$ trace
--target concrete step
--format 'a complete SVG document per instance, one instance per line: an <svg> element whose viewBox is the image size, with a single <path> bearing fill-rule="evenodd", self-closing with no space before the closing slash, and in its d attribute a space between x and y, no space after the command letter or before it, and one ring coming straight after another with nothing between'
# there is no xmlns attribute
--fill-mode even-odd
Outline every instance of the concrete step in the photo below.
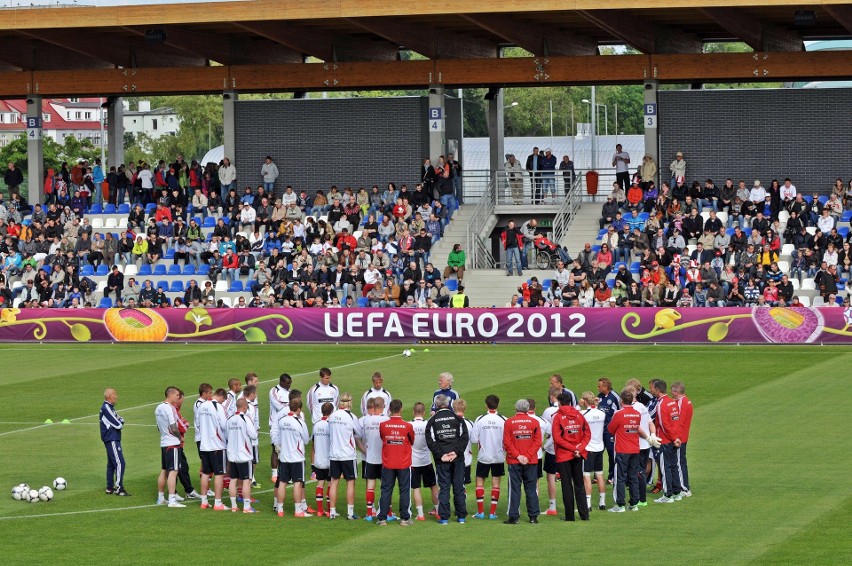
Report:
<svg viewBox="0 0 852 566"><path fill-rule="evenodd" d="M534 276L540 281L552 277L552 271L532 269L524 272L523 276L514 275L510 277L506 275L506 271L501 269L486 270L479 269L466 271L464 281L465 293L469 298L471 307L504 307L509 301L512 295L518 293L517 288Z"/></svg>

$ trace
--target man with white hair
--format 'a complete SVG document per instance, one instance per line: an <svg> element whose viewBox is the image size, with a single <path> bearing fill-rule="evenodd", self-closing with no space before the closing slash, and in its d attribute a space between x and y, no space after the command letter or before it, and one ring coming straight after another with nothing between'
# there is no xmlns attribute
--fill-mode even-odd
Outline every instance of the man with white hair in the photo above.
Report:
<svg viewBox="0 0 852 566"><path fill-rule="evenodd" d="M537 518L540 512L537 489L538 473L538 451L541 446L542 438L538 419L527 414L529 410L529 401L522 399L515 403L516 414L504 422L503 444L509 469L509 499L508 518L503 524L518 525L521 488L522 484L524 488L528 515L530 523L538 524Z"/></svg>
<svg viewBox="0 0 852 566"><path fill-rule="evenodd" d="M449 400L447 405L452 405L452 402L460 397L459 393L453 389L454 378L451 372L442 372L438 378L439 388L433 395L433 402L431 412L433 415L437 410L435 405L435 401L439 395L447 396Z"/></svg>

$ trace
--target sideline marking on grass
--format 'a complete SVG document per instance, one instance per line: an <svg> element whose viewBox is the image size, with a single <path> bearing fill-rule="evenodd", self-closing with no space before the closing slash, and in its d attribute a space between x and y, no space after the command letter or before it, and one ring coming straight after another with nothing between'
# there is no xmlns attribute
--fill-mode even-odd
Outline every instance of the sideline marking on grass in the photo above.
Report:
<svg viewBox="0 0 852 566"><path fill-rule="evenodd" d="M163 505L156 504L152 504L115 508L95 509L74 511L51 513L28 515L4 516L0 516L0 521L4 521L20 519L26 519L86 514L111 512L143 509L157 507L167 507ZM251 493L253 495L259 495L274 492L274 488ZM186 499L185 502L196 503L200 503L199 499ZM316 480L308 480L305 485L316 483ZM293 484L288 484L287 489L291 488Z"/></svg>
<svg viewBox="0 0 852 566"><path fill-rule="evenodd" d="M365 363L376 362L382 361L402 356L401 352L400 354L395 354L353 362L333 367L332 369L341 369ZM1 436L30 431L52 426L52 424L43 424L27 428L13 430L0 433ZM148 403L132 407L120 408L120 412L127 412L144 408L152 407L160 404L162 401ZM306 376L316 374L319 369L293 374L293 377ZM96 418L100 414L94 414L68 419L71 421L76 421L91 418ZM257 382L260 384L272 383L278 381L278 378ZM198 397L198 393L185 397L188 399Z"/></svg>

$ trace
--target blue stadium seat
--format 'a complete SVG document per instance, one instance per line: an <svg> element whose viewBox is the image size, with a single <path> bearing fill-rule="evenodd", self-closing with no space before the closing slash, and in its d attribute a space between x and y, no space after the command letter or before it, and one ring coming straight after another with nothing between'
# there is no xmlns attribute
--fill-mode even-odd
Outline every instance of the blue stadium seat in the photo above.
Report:
<svg viewBox="0 0 852 566"><path fill-rule="evenodd" d="M808 204L811 204L813 200L813 199L812 195L804 195L803 198Z"/></svg>
<svg viewBox="0 0 852 566"><path fill-rule="evenodd" d="M823 205L825 205L828 200L829 197L826 195L821 195L818 197L818 201Z"/></svg>
<svg viewBox="0 0 852 566"><path fill-rule="evenodd" d="M607 286L611 289L613 289L615 285L615 279L613 278L606 280Z"/></svg>
<svg viewBox="0 0 852 566"><path fill-rule="evenodd" d="M195 272L195 267L191 264L186 264L183 269L182 272L183 275L195 275L196 271Z"/></svg>
<svg viewBox="0 0 852 566"><path fill-rule="evenodd" d="M222 216L221 218L223 221L223 222L225 225L229 225L230 223L230 218L226 216Z"/></svg>
<svg viewBox="0 0 852 566"><path fill-rule="evenodd" d="M184 290L184 286L183 281L177 280L176 281L172 281L171 285L169 289L170 292L183 292Z"/></svg>
<svg viewBox="0 0 852 566"><path fill-rule="evenodd" d="M106 204L104 207L104 214L116 214L116 206L112 204Z"/></svg>
<svg viewBox="0 0 852 566"><path fill-rule="evenodd" d="M198 275L206 275L209 273L210 269L210 265L208 264L202 264L198 269Z"/></svg>
<svg viewBox="0 0 852 566"><path fill-rule="evenodd" d="M155 288L162 288L166 293L169 289L169 282L165 280L161 280L156 283Z"/></svg>
<svg viewBox="0 0 852 566"><path fill-rule="evenodd" d="M106 264L102 263L98 267L96 271L96 275L101 276L107 276L109 272L109 268Z"/></svg>
<svg viewBox="0 0 852 566"><path fill-rule="evenodd" d="M592 246L591 251L596 253L600 251L601 247L600 245L594 245L596 246Z"/></svg>
<svg viewBox="0 0 852 566"><path fill-rule="evenodd" d="M90 265L83 265L80 270L80 274L83 276L88 276L90 277L94 275L94 270L92 266Z"/></svg>
<svg viewBox="0 0 852 566"><path fill-rule="evenodd" d="M169 248L168 250L167 248L165 255L164 254L164 259L173 259L175 254L175 250L173 248Z"/></svg>
<svg viewBox="0 0 852 566"><path fill-rule="evenodd" d="M730 236L734 235L735 231L735 228L731 227L726 229L726 233L729 237Z"/></svg>
<svg viewBox="0 0 852 566"><path fill-rule="evenodd" d="M139 267L137 275L142 276L150 276L152 275L152 271L151 266L150 264L144 264Z"/></svg>
<svg viewBox="0 0 852 566"><path fill-rule="evenodd" d="M844 211L841 217L841 222L848 222L852 221L852 210L847 210L845 211Z"/></svg>
<svg viewBox="0 0 852 566"><path fill-rule="evenodd" d="M174 264L168 267L168 275L180 275L181 273L181 269L180 265Z"/></svg>
<svg viewBox="0 0 852 566"><path fill-rule="evenodd" d="M211 232L208 232L206 236L206 242L208 242L212 241L213 234L212 230Z"/></svg>
<svg viewBox="0 0 852 566"><path fill-rule="evenodd" d="M125 203L118 206L117 213L120 214L129 214L130 210L130 205Z"/></svg>
<svg viewBox="0 0 852 566"><path fill-rule="evenodd" d="M101 204L96 203L91 206L89 210L90 215L91 214L99 214L103 213L103 208Z"/></svg>
<svg viewBox="0 0 852 566"><path fill-rule="evenodd" d="M198 216L195 216L191 218L195 221L198 226L201 226L203 222L202 217Z"/></svg>
<svg viewBox="0 0 852 566"><path fill-rule="evenodd" d="M359 297L357 301L358 307L362 308L370 306L369 305L369 299L365 297Z"/></svg>
<svg viewBox="0 0 852 566"><path fill-rule="evenodd" d="M245 289L243 289L243 284L241 280L234 280L229 288L229 292L241 292Z"/></svg>
<svg viewBox="0 0 852 566"><path fill-rule="evenodd" d="M637 261L638 262L632 262L630 265L630 269L632 272L635 268L637 270L641 268L641 263Z"/></svg>
<svg viewBox="0 0 852 566"><path fill-rule="evenodd" d="M638 215L639 216L637 217L643 221L647 221L649 217L649 213L645 212L643 212Z"/></svg>
<svg viewBox="0 0 852 566"><path fill-rule="evenodd" d="M104 308L102 309L111 308L112 306L112 299L108 297L103 297L100 301L98 305L98 308Z"/></svg>
<svg viewBox="0 0 852 566"><path fill-rule="evenodd" d="M156 210L156 203L148 203L145 207L145 215L149 215Z"/></svg>
<svg viewBox="0 0 852 566"><path fill-rule="evenodd" d="M445 282L445 286L447 287L449 291L457 291L458 285L458 280L456 279L447 279Z"/></svg>
<svg viewBox="0 0 852 566"><path fill-rule="evenodd" d="M748 227L747 227L742 230L744 234L749 238L752 232L752 228Z"/></svg>
<svg viewBox="0 0 852 566"><path fill-rule="evenodd" d="M29 218L25 218L27 219L22 219L24 220L20 223L24 226L29 226L31 223L31 219Z"/></svg>
<svg viewBox="0 0 852 566"><path fill-rule="evenodd" d="M204 221L202 225L204 227L211 227L209 228L215 227L216 223L216 219L212 216L208 216L208 217L204 219Z"/></svg>
<svg viewBox="0 0 852 566"><path fill-rule="evenodd" d="M552 283L552 279L545 279L542 281L542 285L543 289L548 289L551 287Z"/></svg>
<svg viewBox="0 0 852 566"><path fill-rule="evenodd" d="M618 262L613 265L613 271L617 271L619 268L619 266L624 265L626 268L627 266L628 265L624 262Z"/></svg>
<svg viewBox="0 0 852 566"><path fill-rule="evenodd" d="M165 264L158 264L154 266L153 274L156 276L163 276L167 274L167 269Z"/></svg>
<svg viewBox="0 0 852 566"><path fill-rule="evenodd" d="M850 231L850 227L846 226L844 226L838 228L838 234L840 234L844 239L845 240L848 235Z"/></svg>

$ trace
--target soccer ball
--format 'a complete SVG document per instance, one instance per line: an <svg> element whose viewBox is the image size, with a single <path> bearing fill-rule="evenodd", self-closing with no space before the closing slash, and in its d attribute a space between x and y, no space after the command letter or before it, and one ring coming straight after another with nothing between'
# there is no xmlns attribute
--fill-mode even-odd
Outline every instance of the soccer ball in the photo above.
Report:
<svg viewBox="0 0 852 566"><path fill-rule="evenodd" d="M403 351L403 356L406 357L410 357L411 355L411 351L407 349Z"/></svg>
<svg viewBox="0 0 852 566"><path fill-rule="evenodd" d="M11 494L14 500L21 500L23 496L24 491L22 485L19 485L12 488Z"/></svg>
<svg viewBox="0 0 852 566"><path fill-rule="evenodd" d="M28 501L32 503L37 503L39 500L39 492L35 490L30 490L28 496Z"/></svg>
<svg viewBox="0 0 852 566"><path fill-rule="evenodd" d="M47 486L43 486L38 492L38 496L40 500L46 502L52 500L54 496L53 492L51 488Z"/></svg>
<svg viewBox="0 0 852 566"><path fill-rule="evenodd" d="M59 491L65 490L67 487L67 483L65 479L61 477L57 477L53 482L53 488Z"/></svg>

